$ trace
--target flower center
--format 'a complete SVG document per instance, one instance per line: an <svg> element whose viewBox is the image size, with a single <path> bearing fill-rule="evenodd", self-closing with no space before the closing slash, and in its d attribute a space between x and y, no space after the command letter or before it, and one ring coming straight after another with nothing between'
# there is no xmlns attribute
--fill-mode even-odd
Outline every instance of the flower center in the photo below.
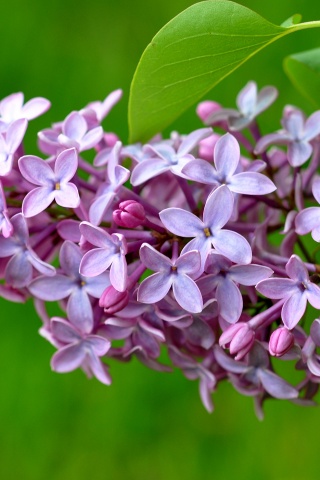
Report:
<svg viewBox="0 0 320 480"><path fill-rule="evenodd" d="M211 236L211 232L209 228L207 227L205 228L204 229L204 233L206 237L210 237Z"/></svg>
<svg viewBox="0 0 320 480"><path fill-rule="evenodd" d="M55 190L60 190L61 189L60 184L60 182L56 182L55 185Z"/></svg>

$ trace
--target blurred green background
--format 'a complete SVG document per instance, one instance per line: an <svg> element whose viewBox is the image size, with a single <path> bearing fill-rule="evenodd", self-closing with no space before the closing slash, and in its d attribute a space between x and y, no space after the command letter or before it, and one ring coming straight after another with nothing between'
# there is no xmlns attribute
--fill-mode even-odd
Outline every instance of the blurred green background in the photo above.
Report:
<svg viewBox="0 0 320 480"><path fill-rule="evenodd" d="M26 305L14 305L1 300L0 362L2 366L2 392L0 398L0 475L2 479L43 480L91 479L204 480L208 479L311 480L319 478L318 449L316 427L320 417L318 408L302 408L285 401L271 401L266 404L266 418L261 424L254 415L251 398L243 398L227 384L220 386L214 397L216 411L210 416L199 401L197 384L188 381L177 371L169 375L151 371L136 361L126 364L111 363L113 385L107 388L94 380L88 381L80 371L65 375L51 373L49 363L53 348L37 334L40 324L31 302ZM104 98L111 90L122 87L125 93L124 97L105 122L105 129L117 131L123 140L127 140L127 124L126 113L130 81L141 53L156 32L175 15L195 2L186 0L154 1L68 0L38 1L12 0L1 4L1 67L0 98L17 91L24 91L27 100L37 95L51 99L52 108L45 116L32 122L27 137L28 153L36 153L36 131L64 118L72 110L81 108L90 101ZM216 87L209 97L227 106L233 106L236 93L252 78L260 85L273 84L280 88L280 96L276 104L261 117L264 131L278 129L280 116L284 103L290 103L302 107L310 114L311 108L292 88L282 70L282 57L291 53L320 46L320 30L308 30L285 38L267 48ZM301 12L304 21L320 19L320 4L298 0L265 2L242 0L242 4L248 6L275 23L280 23L293 14ZM177 121L174 127L184 133L201 125L192 109Z"/></svg>

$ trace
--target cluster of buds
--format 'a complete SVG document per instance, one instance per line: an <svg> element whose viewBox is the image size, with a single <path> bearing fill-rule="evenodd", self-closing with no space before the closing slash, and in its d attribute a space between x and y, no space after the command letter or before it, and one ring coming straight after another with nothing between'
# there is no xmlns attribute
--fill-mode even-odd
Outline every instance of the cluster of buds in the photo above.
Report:
<svg viewBox="0 0 320 480"><path fill-rule="evenodd" d="M111 383L107 358L127 360L134 356L150 368L166 372L178 367L188 379L199 380L200 395L206 410L213 411L212 394L221 380L228 379L239 392L254 397L257 415L261 418L264 399L272 397L311 406L320 381L320 356L316 353L320 343L320 276L316 258L320 240L320 179L317 175L320 159L320 111L306 119L302 111L292 106L285 107L280 131L262 137L256 117L273 103L277 96L276 88L267 87L258 92L255 82L249 82L237 97L238 110L223 108L215 102L204 101L196 109L205 126L184 136L174 132L168 140L156 135L148 144L124 145L115 133L104 131L101 123L121 97L121 90L114 91L102 102L94 102L38 134L38 146L42 156L24 155L23 140L29 121L45 112L51 104L46 99L36 98L24 104L22 93L10 95L0 102L0 268L1 276L0 295L10 301L23 302L32 296L42 323L40 334L56 348L50 363L55 372L68 372L78 368L106 385ZM279 360L290 361L301 373L301 383L292 386L276 372ZM48 302L58 302L61 314L50 319L46 308ZM82 152L94 150L94 162L85 161ZM163 349L167 350L170 365L158 360ZM309 322L305 315L307 304L312 318ZM278 245L273 244L277 233Z"/></svg>

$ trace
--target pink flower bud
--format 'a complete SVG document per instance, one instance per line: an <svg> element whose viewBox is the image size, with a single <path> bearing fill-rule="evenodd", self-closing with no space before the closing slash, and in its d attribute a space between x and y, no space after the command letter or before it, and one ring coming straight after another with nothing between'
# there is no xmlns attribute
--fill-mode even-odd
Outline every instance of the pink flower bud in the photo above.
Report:
<svg viewBox="0 0 320 480"><path fill-rule="evenodd" d="M213 134L208 137L204 139L199 142L199 157L200 157L205 160L212 162L213 158L213 154L214 148L216 144L220 137L220 136L216 134Z"/></svg>
<svg viewBox="0 0 320 480"><path fill-rule="evenodd" d="M200 119L205 123L207 118L213 114L215 112L221 109L221 105L217 103L212 101L204 101L200 103L199 103L197 107L196 112Z"/></svg>
<svg viewBox="0 0 320 480"><path fill-rule="evenodd" d="M129 301L129 294L127 290L120 292L116 290L113 286L110 286L105 289L100 298L99 302L99 306L104 308L105 312L112 314L122 310L125 306L126 307Z"/></svg>
<svg viewBox="0 0 320 480"><path fill-rule="evenodd" d="M294 343L294 335L285 327L280 327L272 333L269 343L269 351L272 356L280 357L290 350Z"/></svg>
<svg viewBox="0 0 320 480"><path fill-rule="evenodd" d="M230 354L232 355L236 354L235 359L239 360L245 356L250 350L254 342L255 337L255 333L248 323L243 322L239 322L233 325L232 325L223 332L219 340L220 346L229 348Z"/></svg>
<svg viewBox="0 0 320 480"><path fill-rule="evenodd" d="M105 132L103 139L105 143L108 147L112 147L119 141L119 137L115 134L111 132L107 132L106 134Z"/></svg>
<svg viewBox="0 0 320 480"><path fill-rule="evenodd" d="M141 225L145 220L145 211L142 205L137 202L133 200L127 200L120 203L118 208L113 213L113 219L117 225L128 228L134 228Z"/></svg>

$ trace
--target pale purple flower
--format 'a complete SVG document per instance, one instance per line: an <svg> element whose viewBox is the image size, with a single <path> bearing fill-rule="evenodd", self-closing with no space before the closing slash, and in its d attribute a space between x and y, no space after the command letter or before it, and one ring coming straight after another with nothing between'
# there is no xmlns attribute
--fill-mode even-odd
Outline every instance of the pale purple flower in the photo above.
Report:
<svg viewBox="0 0 320 480"><path fill-rule="evenodd" d="M217 252L225 256L235 263L244 264L250 263L252 258L251 248L246 239L236 232L223 229L224 225L229 221L233 211L233 195L227 186L222 185L209 195L204 208L203 217L203 221L193 214L180 208L169 208L161 211L159 215L164 226L171 232L182 237L196 237L186 245L182 251L182 254L195 249L200 252L203 266L212 245Z"/></svg>
<svg viewBox="0 0 320 480"><path fill-rule="evenodd" d="M249 126L258 115L264 111L276 100L278 93L275 87L269 86L262 88L258 93L257 84L251 80L239 93L236 101L238 110L232 109L222 109L215 111L205 119L205 125L213 125L222 121L227 121L230 131L239 131Z"/></svg>
<svg viewBox="0 0 320 480"><path fill-rule="evenodd" d="M26 286L31 282L33 274L33 267L43 275L52 276L56 273L55 268L41 260L38 256L32 249L29 242L29 236L27 224L25 219L21 213L18 213L11 218L11 222L13 227L13 234L8 238L0 237L0 258L4 258L11 257L6 266L5 273L5 279L8 284L16 288L21 288Z"/></svg>
<svg viewBox="0 0 320 480"><path fill-rule="evenodd" d="M96 195L89 209L89 219L92 224L99 225L112 203L116 198L118 191L121 187L128 179L130 175L130 171L119 164L120 155L122 144L119 140L114 146L110 154L106 172L106 179L99 187Z"/></svg>
<svg viewBox="0 0 320 480"><path fill-rule="evenodd" d="M318 285L310 281L309 275L307 269L301 260L297 255L292 255L286 265L286 271L289 278L269 278L258 283L256 287L257 291L269 298L276 299L285 299L282 309L281 315L284 325L290 330L294 328L302 317L305 311L308 301L315 309L320 309L320 289Z"/></svg>
<svg viewBox="0 0 320 480"><path fill-rule="evenodd" d="M19 119L14 122L10 124L5 134L0 133L0 176L6 176L11 172L15 153L23 140L28 123L26 119Z"/></svg>
<svg viewBox="0 0 320 480"><path fill-rule="evenodd" d="M215 290L215 298L217 299L219 307L219 315L226 321L230 323L235 323L240 317L243 307L243 302L242 295L237 284L248 286L255 286L258 282L271 276L274 271L267 267L255 264L243 265L232 265L231 261L225 257L211 250L206 262L205 270L208 274L200 279L197 283L203 295L210 294Z"/></svg>
<svg viewBox="0 0 320 480"><path fill-rule="evenodd" d="M302 352L302 359L304 363L306 363L308 368L311 373L317 377L320 377L320 357L316 350L320 345L320 319L315 319L312 324L310 328L310 336L306 340L305 344L302 349L301 354Z"/></svg>
<svg viewBox="0 0 320 480"><path fill-rule="evenodd" d="M19 167L22 174L29 182L39 186L29 192L24 199L22 207L22 212L25 217L31 217L36 215L44 210L55 200L58 205L68 208L75 208L79 206L80 200L77 187L70 181L76 173L78 164L77 153L75 149L71 148L60 153L55 162L54 170L45 161L38 157L29 155L19 158Z"/></svg>
<svg viewBox="0 0 320 480"><path fill-rule="evenodd" d="M80 273L85 276L92 277L99 275L105 271L111 266L110 271L110 281L114 288L120 292L125 291L127 284L127 265L125 257L127 250L127 244L123 234L113 234L111 235L104 230L87 222L80 223L80 232L89 243L97 247L88 251L84 256L80 265Z"/></svg>
<svg viewBox="0 0 320 480"><path fill-rule="evenodd" d="M249 171L236 173L239 165L240 157L240 148L238 142L231 134L227 133L216 142L214 149L214 161L215 167L205 160L199 159L191 160L187 165L183 167L182 172L189 178L198 182L211 185L215 187L225 184L232 192L241 194L256 195L268 194L276 190L276 186L269 178L262 174L254 171Z"/></svg>
<svg viewBox="0 0 320 480"><path fill-rule="evenodd" d="M288 149L287 154L289 163L294 167L300 166L306 162L312 154L313 148L312 144L310 143L316 136L320 134L320 111L314 112L306 121L301 110L292 106L285 107L282 122L283 129L275 133L266 135L258 141L254 151L257 154L264 152L268 147L275 144L278 145L287 145Z"/></svg>
<svg viewBox="0 0 320 480"><path fill-rule="evenodd" d="M173 346L169 346L169 355L174 365L181 368L186 378L193 380L199 379L199 389L200 397L204 406L208 412L213 412L213 405L211 395L215 388L217 381L215 376L208 368L207 363L212 361L210 356L202 362L198 362L194 359L183 353Z"/></svg>
<svg viewBox="0 0 320 480"><path fill-rule="evenodd" d="M7 238L11 236L13 232L13 227L10 221L8 214L7 208L6 201L3 188L1 181L0 182L0 231L5 238Z"/></svg>
<svg viewBox="0 0 320 480"><path fill-rule="evenodd" d="M98 126L101 122L109 113L116 103L118 103L122 97L123 93L121 89L117 89L109 94L104 100L103 102L97 101L91 102L79 112L85 119L90 129Z"/></svg>
<svg viewBox="0 0 320 480"><path fill-rule="evenodd" d="M220 366L232 374L240 375L242 379L257 387L263 387L265 391L274 398L283 399L292 399L298 397L298 390L270 370L268 354L260 344L256 342L249 354L248 364L235 360L227 355L217 344L214 348L215 357Z"/></svg>
<svg viewBox="0 0 320 480"><path fill-rule="evenodd" d="M43 114L50 108L51 104L47 99L41 97L37 97L30 100L23 105L24 99L24 94L20 92L18 93L12 94L5 98L0 102L0 132L6 131L9 125L16 121L22 119L30 120L35 118Z"/></svg>
<svg viewBox="0 0 320 480"><path fill-rule="evenodd" d="M320 207L309 207L299 212L295 218L295 231L300 235L304 235L311 232L312 237L316 242L320 242ZM314 197L319 204L320 202L320 178L318 177L313 181L312 188L312 192Z"/></svg>
<svg viewBox="0 0 320 480"><path fill-rule="evenodd" d="M185 176L181 172L182 169L189 161L195 159L189 152L193 150L203 138L209 136L212 132L212 128L205 128L194 131L183 139L177 151L171 146L167 144L153 146L152 144L144 148L144 152L149 152L150 158L147 159L136 165L132 172L131 181L132 185L135 186L139 185L152 178L165 172L170 171L176 175L183 177Z"/></svg>
<svg viewBox="0 0 320 480"><path fill-rule="evenodd" d="M90 297L96 298L100 298L105 288L110 285L109 273L105 272L93 278L82 276L79 272L80 263L83 256L78 246L69 241L65 241L62 246L60 252L60 265L64 274L59 273L52 277L40 276L32 281L28 288L32 294L36 297L46 301L55 301L68 298L66 310L68 318L72 324L82 332L87 333L91 333L93 326L93 312Z"/></svg>
<svg viewBox="0 0 320 480"><path fill-rule="evenodd" d="M80 152L88 150L97 145L103 136L103 130L101 126L90 129L84 117L78 112L74 111L69 114L59 127L44 130L38 133L39 144L42 151L47 154L56 154L63 149L70 148L74 148Z"/></svg>
<svg viewBox="0 0 320 480"><path fill-rule="evenodd" d="M63 318L54 317L51 321L51 331L53 336L63 345L53 356L51 360L51 366L53 370L60 373L64 373L72 371L80 367L84 369L87 374L93 375L101 382L110 386L111 378L106 367L99 358L107 353L110 347L110 341L98 335L88 335L81 332Z"/></svg>
<svg viewBox="0 0 320 480"><path fill-rule="evenodd" d="M196 284L190 277L190 275L196 275L200 268L200 256L198 252L194 251L190 251L182 255L175 261L171 260L148 244L144 243L140 249L140 259L146 267L156 272L156 273L146 278L141 284L138 291L138 301L144 303L156 303L166 296L172 286L173 293L178 304L184 309L189 312L201 312L203 308L203 303L200 291Z"/></svg>

